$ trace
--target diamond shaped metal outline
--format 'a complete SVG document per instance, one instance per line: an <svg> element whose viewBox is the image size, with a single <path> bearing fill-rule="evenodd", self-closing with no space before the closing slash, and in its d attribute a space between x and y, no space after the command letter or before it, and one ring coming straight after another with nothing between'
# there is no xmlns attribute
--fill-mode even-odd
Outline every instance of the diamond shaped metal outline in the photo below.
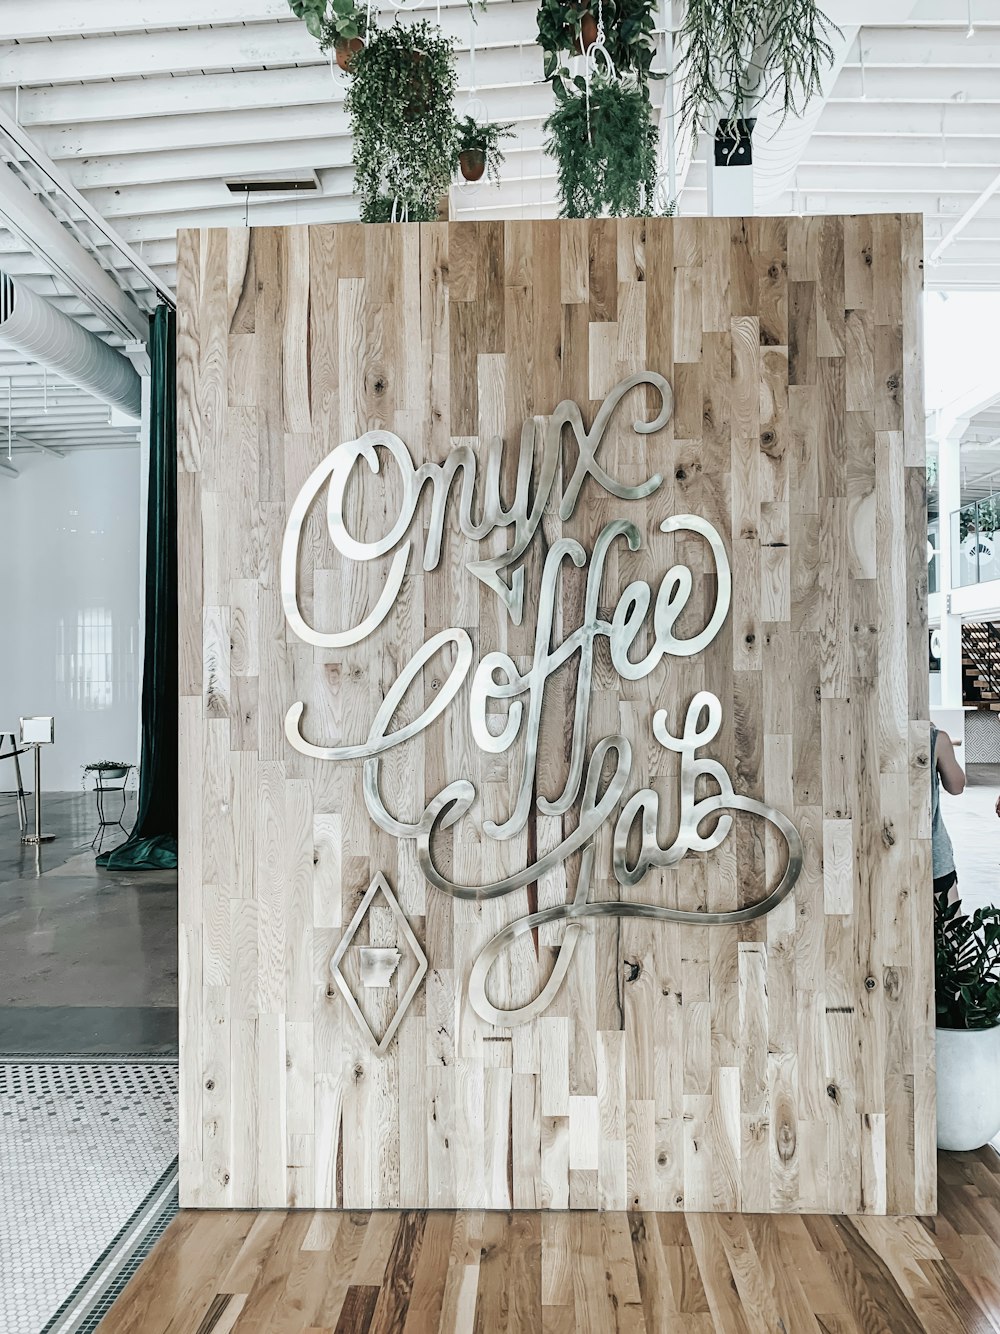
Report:
<svg viewBox="0 0 1000 1334"><path fill-rule="evenodd" d="M354 1018L365 1035L376 1055L383 1056L392 1040L404 1014L415 995L428 969L428 960L383 872L378 872L372 880L332 957L330 967L332 975ZM417 962L417 967L413 977L399 1001L395 1012L381 1040L377 1038L349 987L340 965L372 902L380 889L398 925Z"/></svg>

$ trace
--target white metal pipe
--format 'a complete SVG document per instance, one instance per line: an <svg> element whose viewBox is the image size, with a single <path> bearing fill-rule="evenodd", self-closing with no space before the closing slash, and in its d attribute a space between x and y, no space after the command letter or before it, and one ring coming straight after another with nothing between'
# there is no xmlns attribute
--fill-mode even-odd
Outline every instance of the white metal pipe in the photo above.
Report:
<svg viewBox="0 0 1000 1334"><path fill-rule="evenodd" d="M932 265L937 264L944 252L1000 189L1000 174L998 174L981 193L941 239L930 254L928 262Z"/></svg>
<svg viewBox="0 0 1000 1334"><path fill-rule="evenodd" d="M127 358L57 309L29 288L0 271L0 337L24 355L136 420L141 416L141 380Z"/></svg>

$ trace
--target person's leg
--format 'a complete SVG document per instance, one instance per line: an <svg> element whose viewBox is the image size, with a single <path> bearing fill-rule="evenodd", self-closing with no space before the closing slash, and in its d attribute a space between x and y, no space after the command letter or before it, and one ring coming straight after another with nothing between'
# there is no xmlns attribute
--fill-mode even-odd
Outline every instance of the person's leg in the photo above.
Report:
<svg viewBox="0 0 1000 1334"><path fill-rule="evenodd" d="M947 892L947 903L951 904L960 900L957 885L957 874L954 870L942 876L934 878L933 887L935 898L942 892Z"/></svg>

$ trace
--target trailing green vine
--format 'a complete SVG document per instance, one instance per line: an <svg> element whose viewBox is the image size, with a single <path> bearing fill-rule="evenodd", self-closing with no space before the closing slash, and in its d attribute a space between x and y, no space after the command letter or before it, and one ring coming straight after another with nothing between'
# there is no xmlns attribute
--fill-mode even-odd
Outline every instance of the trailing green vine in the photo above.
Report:
<svg viewBox="0 0 1000 1334"><path fill-rule="evenodd" d="M658 133L651 120L648 93L635 78L623 79L597 74L591 80L589 102L582 77L567 87L560 80L553 83L557 106L545 123L547 151L556 162L562 216L570 218L639 215L653 212L656 195Z"/></svg>
<svg viewBox="0 0 1000 1334"><path fill-rule="evenodd" d="M785 114L801 114L812 97L822 90L822 77L836 57L830 40L841 32L812 0L688 0L678 37L682 51L674 72L682 79L683 94L679 112L680 123L713 133L718 117L740 118L762 98L779 95Z"/></svg>
<svg viewBox="0 0 1000 1334"><path fill-rule="evenodd" d="M387 221L392 214L392 202L397 200L396 221L404 211L409 221L427 221L436 217L439 198L448 190L456 162L454 104L457 85L453 41L443 36L436 26L424 20L403 28L399 23L371 32L369 42L355 57L351 65L351 82L345 102L352 128L356 191L361 199L361 216L363 221Z"/></svg>

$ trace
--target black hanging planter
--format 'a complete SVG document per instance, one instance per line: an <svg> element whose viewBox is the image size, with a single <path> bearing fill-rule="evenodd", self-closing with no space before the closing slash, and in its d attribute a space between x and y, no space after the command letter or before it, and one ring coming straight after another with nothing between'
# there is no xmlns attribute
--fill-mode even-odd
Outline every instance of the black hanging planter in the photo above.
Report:
<svg viewBox="0 0 1000 1334"><path fill-rule="evenodd" d="M752 134L757 118L749 118L732 118L720 121L716 129L714 148L716 167L735 166L747 166L752 164Z"/></svg>

